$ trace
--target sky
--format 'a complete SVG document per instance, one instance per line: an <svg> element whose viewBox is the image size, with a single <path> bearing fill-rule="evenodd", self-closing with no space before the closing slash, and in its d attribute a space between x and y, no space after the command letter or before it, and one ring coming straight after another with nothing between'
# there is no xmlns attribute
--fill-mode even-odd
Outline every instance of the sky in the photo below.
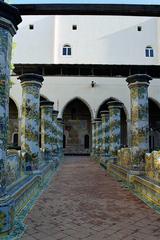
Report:
<svg viewBox="0 0 160 240"><path fill-rule="evenodd" d="M28 3L118 3L135 4L159 4L160 6L160 0L9 0L9 3L15 3L20 4L25 3L23 4Z"/></svg>

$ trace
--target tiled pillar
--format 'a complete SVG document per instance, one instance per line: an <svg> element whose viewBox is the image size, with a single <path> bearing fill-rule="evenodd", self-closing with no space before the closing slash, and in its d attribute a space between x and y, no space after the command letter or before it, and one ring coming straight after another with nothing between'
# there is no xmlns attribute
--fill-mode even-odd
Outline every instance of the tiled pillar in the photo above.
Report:
<svg viewBox="0 0 160 240"><path fill-rule="evenodd" d="M95 145L95 151L96 155L100 155L101 149L101 119L100 118L96 118L95 121L95 143L96 147Z"/></svg>
<svg viewBox="0 0 160 240"><path fill-rule="evenodd" d="M58 141L59 149L60 157L62 157L63 153L63 126L64 124L62 118L57 118L58 128Z"/></svg>
<svg viewBox="0 0 160 240"><path fill-rule="evenodd" d="M49 161L52 160L52 156L53 132L53 124L52 120L53 106L54 103L49 101L42 101L40 102L41 110L41 147L44 153L45 159L45 161Z"/></svg>
<svg viewBox="0 0 160 240"><path fill-rule="evenodd" d="M144 154L149 151L149 126L148 105L148 88L149 84L152 79L150 76L143 74L137 74L135 75L130 76L125 80L128 82L128 86L130 90L131 108L131 136L132 158L132 164L133 168L139 168L141 163L144 161Z"/></svg>
<svg viewBox="0 0 160 240"><path fill-rule="evenodd" d="M108 155L109 153L109 111L101 111L102 127L102 154L104 155Z"/></svg>
<svg viewBox="0 0 160 240"><path fill-rule="evenodd" d="M21 19L18 13L17 9L1 1L0 4L0 197L4 195L5 193L6 185L5 174L5 170L4 168L6 159L7 149L7 134L8 130L9 112L9 91L10 69L11 60L12 42L12 38L15 34L17 29L17 25L21 22Z"/></svg>
<svg viewBox="0 0 160 240"><path fill-rule="evenodd" d="M42 85L43 80L44 80L42 76L41 75L33 74L24 74L19 77L20 81L21 79L22 93L22 116L21 137L21 147L22 151L26 152L27 155L31 157L31 160L26 162L26 170L29 171L33 169L33 170L38 168L39 154L39 138L40 116L40 89Z"/></svg>
<svg viewBox="0 0 160 240"><path fill-rule="evenodd" d="M16 8L12 7L13 6L7 4L0 0L0 215L1 213L0 222L0 234L8 233L11 229L13 225L14 219L14 201L12 201L10 197L6 192L6 187L7 183L6 180L5 163L7 156L7 137L9 117L9 91L10 69L11 60L12 42L12 38L15 34L17 29L18 24L21 22L21 18Z"/></svg>
<svg viewBox="0 0 160 240"><path fill-rule="evenodd" d="M58 152L58 149L57 142L58 144L57 139L57 121L58 111L54 110L53 109L52 115L53 113L52 117L53 123L52 122L53 126L53 137L54 135L53 141L53 145L52 146L53 150L54 160L57 156Z"/></svg>
<svg viewBox="0 0 160 240"><path fill-rule="evenodd" d="M96 141L96 125L95 121L92 121L92 153L93 157L95 153Z"/></svg>
<svg viewBox="0 0 160 240"><path fill-rule="evenodd" d="M117 151L120 149L121 145L121 109L123 105L119 102L117 101L113 101L108 103L109 115L109 133L110 139L109 152L112 157L116 157L117 155Z"/></svg>

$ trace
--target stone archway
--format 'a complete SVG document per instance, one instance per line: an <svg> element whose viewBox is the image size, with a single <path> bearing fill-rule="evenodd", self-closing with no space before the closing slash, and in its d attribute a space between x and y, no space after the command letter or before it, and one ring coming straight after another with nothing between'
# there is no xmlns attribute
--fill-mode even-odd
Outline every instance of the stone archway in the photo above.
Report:
<svg viewBox="0 0 160 240"><path fill-rule="evenodd" d="M122 146L126 146L128 145L127 142L127 116L125 107L121 109L121 144ZM107 103L113 101L117 101L121 103L120 101L115 98L111 98L113 97L106 99L100 106L97 112L97 118L101 118L101 114L100 113L101 111L105 111L108 110Z"/></svg>
<svg viewBox="0 0 160 240"><path fill-rule="evenodd" d="M149 99L149 146L150 152L154 150L159 150L160 148L160 105L154 99L150 98Z"/></svg>
<svg viewBox="0 0 160 240"><path fill-rule="evenodd" d="M12 98L9 98L9 124L8 139L8 143L9 147L17 147L18 145L18 143L17 138L19 137L15 138L16 135L17 137L19 127L18 114L18 109L16 105L16 104Z"/></svg>
<svg viewBox="0 0 160 240"><path fill-rule="evenodd" d="M65 140L66 138L65 144L64 153L68 155L85 155L90 153L91 141L91 115L90 111L88 107L81 99L77 98L76 98L72 100L65 106L63 113L64 126L64 130ZM87 142L88 140L89 145L90 146L86 147L86 134L88 137Z"/></svg>

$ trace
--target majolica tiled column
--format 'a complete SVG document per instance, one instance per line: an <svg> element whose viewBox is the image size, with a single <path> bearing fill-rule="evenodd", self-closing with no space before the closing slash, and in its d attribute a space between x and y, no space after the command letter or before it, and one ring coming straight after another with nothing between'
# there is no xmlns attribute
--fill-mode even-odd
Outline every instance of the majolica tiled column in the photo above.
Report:
<svg viewBox="0 0 160 240"><path fill-rule="evenodd" d="M12 42L12 38L16 32L18 24L21 22L21 18L16 8L12 7L12 6L7 4L0 0L0 216L0 234L8 233L11 229L13 225L14 217L14 209L15 209L13 200L11 200L10 196L6 194L6 187L7 183L6 180L5 163L7 155L7 134L8 130L9 108L9 88L10 70L11 58Z"/></svg>
<svg viewBox="0 0 160 240"><path fill-rule="evenodd" d="M52 148L53 148L53 152L54 158L57 157L58 148L57 143L57 121L58 111L54 110L53 109L52 117L53 123L52 121L53 127L53 136L54 136Z"/></svg>
<svg viewBox="0 0 160 240"><path fill-rule="evenodd" d="M53 108L53 104L55 103L48 101L42 101L40 102L41 110L41 147L44 152L45 160L45 161L49 161L52 160L52 153L53 135L53 124L52 120Z"/></svg>
<svg viewBox="0 0 160 240"><path fill-rule="evenodd" d="M131 138L132 156L133 154L132 162L133 168L136 167L140 167L141 162L143 162L144 158L144 154L149 151L149 126L148 105L148 90L149 82L153 79L149 76L144 74L137 74L135 75L130 76L125 80L129 83L128 84L130 90L131 106Z"/></svg>
<svg viewBox="0 0 160 240"><path fill-rule="evenodd" d="M100 150L101 147L101 119L100 118L96 118L95 121L95 144L96 142L95 151L96 155L99 155L100 153L101 148Z"/></svg>
<svg viewBox="0 0 160 240"><path fill-rule="evenodd" d="M121 112L122 104L120 102L116 101L113 101L108 103L109 115L109 131L110 141L109 148L109 152L112 157L116 157L117 155L117 151L120 149L121 145Z"/></svg>
<svg viewBox="0 0 160 240"><path fill-rule="evenodd" d="M95 121L92 121L92 153L93 157L95 153L96 141L96 125Z"/></svg>
<svg viewBox="0 0 160 240"><path fill-rule="evenodd" d="M57 118L58 128L58 143L59 147L60 157L62 157L63 153L63 122L62 118Z"/></svg>
<svg viewBox="0 0 160 240"><path fill-rule="evenodd" d="M17 29L17 25L21 22L20 14L19 16L17 9L7 4L2 1L0 1L0 197L4 195L5 193L6 184L5 175L5 169L4 169L7 151L7 134L8 130L9 112L9 89L10 69L11 60L12 42L12 38L15 34Z"/></svg>
<svg viewBox="0 0 160 240"><path fill-rule="evenodd" d="M104 155L108 155L109 151L109 111L101 111L102 125L102 154Z"/></svg>
<svg viewBox="0 0 160 240"><path fill-rule="evenodd" d="M19 77L20 81L21 79L22 93L22 117L21 138L21 147L22 151L26 152L31 158L31 160L27 162L26 163L26 170L36 169L38 168L39 148L39 138L40 116L40 89L42 85L43 80L44 80L42 76L41 75L33 74L24 74Z"/></svg>

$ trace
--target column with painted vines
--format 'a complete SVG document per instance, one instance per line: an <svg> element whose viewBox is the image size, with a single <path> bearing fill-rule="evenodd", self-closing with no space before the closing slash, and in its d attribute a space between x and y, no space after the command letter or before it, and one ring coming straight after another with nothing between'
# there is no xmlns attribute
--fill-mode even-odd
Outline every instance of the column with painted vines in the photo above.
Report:
<svg viewBox="0 0 160 240"><path fill-rule="evenodd" d="M100 152L101 148L100 150L101 144L101 119L99 118L97 118L93 121L95 121L95 153L97 156L100 155Z"/></svg>
<svg viewBox="0 0 160 240"><path fill-rule="evenodd" d="M145 153L149 151L149 124L148 103L148 89L150 82L152 79L151 77L145 74L134 74L136 75L129 76L126 80L128 84L129 90L130 88L131 111L131 137L132 159L132 167L135 168L143 168L144 156Z"/></svg>
<svg viewBox="0 0 160 240"><path fill-rule="evenodd" d="M102 153L105 157L106 156L109 154L109 111L101 111L102 127Z"/></svg>
<svg viewBox="0 0 160 240"><path fill-rule="evenodd" d="M22 90L22 112L21 133L21 150L25 152L26 152L27 155L26 170L33 170L38 168L39 154L39 138L40 116L40 89L42 85L43 80L44 80L42 76L41 75L33 74L24 74L19 77L19 78L21 82Z"/></svg>
<svg viewBox="0 0 160 240"><path fill-rule="evenodd" d="M92 155L93 157L95 153L96 141L96 124L94 120L92 122L92 148L91 153L92 151Z"/></svg>
<svg viewBox="0 0 160 240"><path fill-rule="evenodd" d="M12 38L15 34L18 28L18 24L21 22L21 18L16 8L13 7L7 4L2 1L0 1L0 197L4 195L5 193L6 185L7 183L5 177L5 167L4 169L6 159L7 151L7 134L8 130L9 114L9 89L10 69L11 60L12 42Z"/></svg>
<svg viewBox="0 0 160 240"><path fill-rule="evenodd" d="M121 147L121 109L123 106L124 105L117 101L113 101L106 104L108 105L109 113L109 136L110 141L109 148L109 154L112 156L110 157L116 158L117 154L117 152Z"/></svg>
<svg viewBox="0 0 160 240"><path fill-rule="evenodd" d="M60 153L60 157L64 156L63 155L63 136L64 130L63 132L64 126L63 127L64 124L62 118L57 118L58 128L58 140Z"/></svg>
<svg viewBox="0 0 160 240"><path fill-rule="evenodd" d="M53 142L52 146L54 159L55 161L58 156L58 152L57 139L57 121L58 111L54 110L53 109L52 115L52 119L53 133L54 139L53 137Z"/></svg>
<svg viewBox="0 0 160 240"><path fill-rule="evenodd" d="M7 4L3 2L5 1L0 1L0 212L1 216L0 221L0 234L6 234L10 231L13 226L14 221L14 208L15 210L14 203L15 203L6 192L6 187L8 184L6 176L7 174L5 168L5 164L7 157L7 137L9 117L9 91L10 69L11 60L12 42L12 38L15 34L18 28L18 24L21 22L21 18L19 14L17 9Z"/></svg>
<svg viewBox="0 0 160 240"><path fill-rule="evenodd" d="M53 109L53 105L54 103L50 101L42 101L40 102L41 112L41 147L44 153L45 162L46 161L51 161L52 159L52 154L53 134L53 124L52 119Z"/></svg>

